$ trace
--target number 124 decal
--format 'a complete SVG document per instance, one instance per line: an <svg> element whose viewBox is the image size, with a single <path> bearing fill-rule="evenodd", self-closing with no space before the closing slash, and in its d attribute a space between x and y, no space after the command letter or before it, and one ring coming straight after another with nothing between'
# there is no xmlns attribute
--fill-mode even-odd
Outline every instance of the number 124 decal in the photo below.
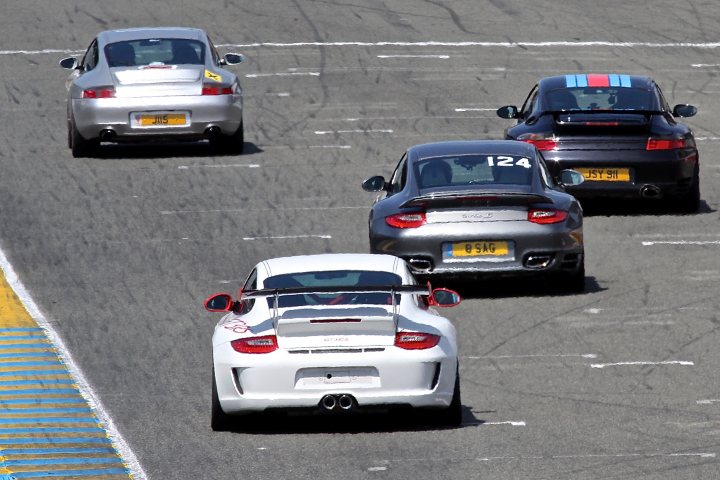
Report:
<svg viewBox="0 0 720 480"><path fill-rule="evenodd" d="M524 158L517 159L513 157L507 156L497 155L499 156L487 156L487 161L489 166L510 167L515 166L519 166L523 167L527 169L532 168L528 158Z"/></svg>

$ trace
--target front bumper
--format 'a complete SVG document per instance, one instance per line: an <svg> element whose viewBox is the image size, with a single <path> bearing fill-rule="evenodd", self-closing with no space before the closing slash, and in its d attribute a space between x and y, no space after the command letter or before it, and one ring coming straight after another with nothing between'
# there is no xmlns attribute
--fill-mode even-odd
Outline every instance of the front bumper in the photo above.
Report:
<svg viewBox="0 0 720 480"><path fill-rule="evenodd" d="M242 121L242 97L239 93L231 95L203 96L171 96L165 97L131 98L72 99L72 118L79 133L86 139L97 138L102 130L108 129L114 131L118 141L129 140L139 140L153 138L202 138L206 130L211 127L219 127L223 135L231 135L237 131ZM131 127L130 115L139 112L147 113L158 112L183 112L189 112L190 118L189 125L181 126L146 127Z"/></svg>

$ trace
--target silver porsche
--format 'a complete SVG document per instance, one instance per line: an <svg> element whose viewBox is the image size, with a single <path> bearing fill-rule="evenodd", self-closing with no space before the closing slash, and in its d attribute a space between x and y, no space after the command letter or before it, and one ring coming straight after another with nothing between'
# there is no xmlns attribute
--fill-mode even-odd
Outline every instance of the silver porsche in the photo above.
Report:
<svg viewBox="0 0 720 480"><path fill-rule="evenodd" d="M195 141L205 140L229 153L242 153L244 139L242 91L236 75L222 67L243 62L243 55L228 53L221 57L205 32L195 28L133 28L100 32L81 59L70 57L60 60L60 66L72 71L66 84L68 89L67 106L68 143L74 157L92 156L103 142L135 142L160 140Z"/></svg>

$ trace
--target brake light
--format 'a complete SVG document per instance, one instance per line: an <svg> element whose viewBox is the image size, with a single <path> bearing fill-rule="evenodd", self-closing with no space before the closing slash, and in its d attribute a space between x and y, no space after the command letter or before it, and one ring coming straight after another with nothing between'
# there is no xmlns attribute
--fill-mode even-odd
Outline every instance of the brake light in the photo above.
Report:
<svg viewBox="0 0 720 480"><path fill-rule="evenodd" d="M416 228L426 224L426 216L425 212L417 212L415 213L406 213L396 214L386 217L385 220L388 225L395 228Z"/></svg>
<svg viewBox="0 0 720 480"><path fill-rule="evenodd" d="M549 137L544 134L530 133L521 135L516 139L535 145L539 151L549 151L556 150L558 142L554 136Z"/></svg>
<svg viewBox="0 0 720 480"><path fill-rule="evenodd" d="M564 221L567 217L568 213L567 211L551 209L530 209L528 212L528 221L538 224L552 224Z"/></svg>
<svg viewBox="0 0 720 480"><path fill-rule="evenodd" d="M438 344L440 340L440 336L434 334L418 332L397 332L395 338L395 346L409 350L416 350L432 348Z"/></svg>
<svg viewBox="0 0 720 480"><path fill-rule="evenodd" d="M652 137L648 139L646 146L646 150L663 150L680 149L686 147L686 142L684 138L672 139L668 139L652 138Z"/></svg>
<svg viewBox="0 0 720 480"><path fill-rule="evenodd" d="M268 336L251 337L238 339L230 342L233 349L238 352L242 353L257 354L269 353L278 349L276 335L266 335Z"/></svg>
<svg viewBox="0 0 720 480"><path fill-rule="evenodd" d="M229 86L220 85L212 84L203 84L202 91L202 95L229 95L233 93L233 88Z"/></svg>
<svg viewBox="0 0 720 480"><path fill-rule="evenodd" d="M82 94L82 98L98 99L99 98L115 98L115 89L112 85L107 87L99 87L91 89L87 89L83 90Z"/></svg>

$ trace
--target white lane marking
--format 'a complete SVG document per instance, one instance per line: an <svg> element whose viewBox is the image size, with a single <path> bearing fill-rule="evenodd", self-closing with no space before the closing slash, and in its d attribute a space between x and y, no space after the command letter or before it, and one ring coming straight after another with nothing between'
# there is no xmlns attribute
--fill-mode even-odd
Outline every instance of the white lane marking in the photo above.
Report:
<svg viewBox="0 0 720 480"><path fill-rule="evenodd" d="M243 240L248 241L260 240L271 239L296 239L311 238L326 239L330 239L333 237L330 235L316 235L310 234L308 235L298 235L276 236L269 236L247 237L243 237Z"/></svg>
<svg viewBox="0 0 720 480"><path fill-rule="evenodd" d="M272 96L285 97L289 97L290 95L290 93L286 92L279 92L277 93L265 93L266 96Z"/></svg>
<svg viewBox="0 0 720 480"><path fill-rule="evenodd" d="M644 246L665 245L720 245L720 240L708 241L702 241L680 240L675 241L643 241L640 243Z"/></svg>
<svg viewBox="0 0 720 480"><path fill-rule="evenodd" d="M249 208L227 209L192 210L165 210L158 212L162 215L185 214L223 213L256 212L286 210L300 211L323 210L346 210L363 209L367 210L369 206L339 206L337 207L294 207L272 208Z"/></svg>
<svg viewBox="0 0 720 480"><path fill-rule="evenodd" d="M717 67L720 67L720 64L691 64L691 67L696 68Z"/></svg>
<svg viewBox="0 0 720 480"><path fill-rule="evenodd" d="M445 59L449 59L451 55L434 55L429 54L425 55L377 55L377 58L385 59L396 58L426 58Z"/></svg>
<svg viewBox="0 0 720 480"><path fill-rule="evenodd" d="M400 42L390 41L372 42L342 41L340 42L295 42L291 43L269 42L263 42L244 44L222 44L217 46L225 48L280 47L343 47L347 46L366 47L384 47L388 46L421 47L431 46L446 47L502 47L506 48L539 47L624 47L633 48L637 47L660 48L691 48L714 49L720 47L720 42L623 42L601 41L556 41L534 42L475 42L471 41L457 42L428 41L424 42Z"/></svg>
<svg viewBox="0 0 720 480"><path fill-rule="evenodd" d="M374 467L369 467L367 470L371 472L376 471L383 471L387 470L387 467L383 466L376 466Z"/></svg>
<svg viewBox="0 0 720 480"><path fill-rule="evenodd" d="M526 422L524 421L500 421L496 422L482 422L481 425L502 425L521 426L526 426Z"/></svg>
<svg viewBox="0 0 720 480"><path fill-rule="evenodd" d="M312 145L307 148L326 148L345 149L349 149L353 148L349 145Z"/></svg>
<svg viewBox="0 0 720 480"><path fill-rule="evenodd" d="M663 365L672 365L693 366L695 362L689 361L682 361L672 360L670 361L659 361L655 362L649 361L622 362L599 364L591 364L590 366L593 368L602 369L602 368L618 366L632 366Z"/></svg>
<svg viewBox="0 0 720 480"><path fill-rule="evenodd" d="M474 108L463 107L459 108L455 108L454 111L458 112L479 111L490 111L494 112L498 109L496 108Z"/></svg>
<svg viewBox="0 0 720 480"><path fill-rule="evenodd" d="M717 403L720 404L720 399L701 399L703 400L699 400L695 403L703 405L713 404Z"/></svg>
<svg viewBox="0 0 720 480"><path fill-rule="evenodd" d="M566 458L570 459L577 458L601 458L634 457L691 457L712 458L716 458L716 453L707 452L691 452L687 453L639 453L617 454L595 454L573 455L554 455L549 458L561 459Z"/></svg>
<svg viewBox="0 0 720 480"><path fill-rule="evenodd" d="M258 78L262 77L283 76L320 76L320 72L279 72L275 73L269 73L247 74L244 76L247 78Z"/></svg>
<svg viewBox="0 0 720 480"><path fill-rule="evenodd" d="M720 137L710 136L708 137L696 137L695 139L698 141L716 141L720 140Z"/></svg>
<svg viewBox="0 0 720 480"><path fill-rule="evenodd" d="M44 332L53 345L57 353L62 359L70 373L79 391L95 412L111 440L114 447L118 452L134 478L138 480L145 480L147 476L134 453L120 433L98 396L88 382L58 333L44 315L14 270L4 251L0 247L0 268L4 273L6 280L30 315Z"/></svg>
<svg viewBox="0 0 720 480"><path fill-rule="evenodd" d="M391 133L395 132L391 129L352 129L348 130L340 130L318 131L313 132L317 135L335 134L354 133Z"/></svg>
<svg viewBox="0 0 720 480"><path fill-rule="evenodd" d="M517 355L507 355L485 356L462 356L462 358L471 359L502 359L525 358L557 358L570 357L593 358L597 358L599 355L590 353L588 354L539 354Z"/></svg>
<svg viewBox="0 0 720 480"><path fill-rule="evenodd" d="M178 169L185 170L193 168L235 168L239 167L250 168L258 168L261 166L258 164L203 164L199 165L182 165L178 166Z"/></svg>
<svg viewBox="0 0 720 480"><path fill-rule="evenodd" d="M63 53L71 55L81 54L84 53L82 50L60 49L44 49L40 50L0 50L0 55L5 55L24 54L28 55L47 54L54 54Z"/></svg>

